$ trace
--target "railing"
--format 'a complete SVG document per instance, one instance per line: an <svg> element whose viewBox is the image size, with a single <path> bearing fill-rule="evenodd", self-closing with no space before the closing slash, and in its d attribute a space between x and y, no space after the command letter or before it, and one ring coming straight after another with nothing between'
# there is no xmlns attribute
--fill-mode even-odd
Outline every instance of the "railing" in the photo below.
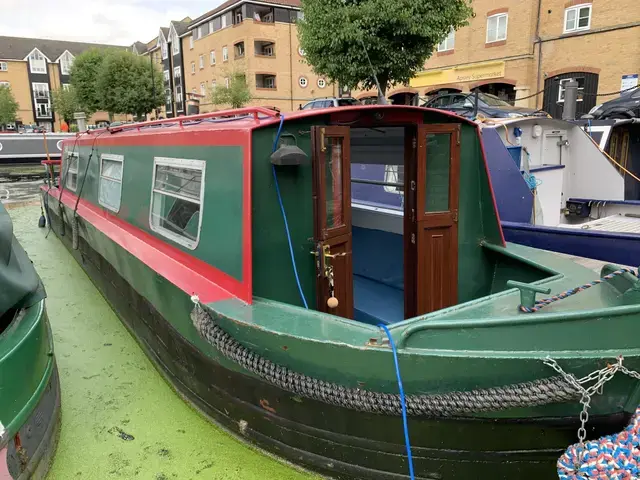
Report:
<svg viewBox="0 0 640 480"><path fill-rule="evenodd" d="M259 114L270 117L279 117L279 112L262 107L244 107L246 108L224 110L216 112L212 112L194 115L157 120L132 124L121 125L114 128L109 128L110 132L114 133L126 130L137 129L139 132L141 128L151 127L157 125L178 124L182 129L184 123L188 123L220 117L237 116L247 116L252 115L255 121L259 120Z"/></svg>

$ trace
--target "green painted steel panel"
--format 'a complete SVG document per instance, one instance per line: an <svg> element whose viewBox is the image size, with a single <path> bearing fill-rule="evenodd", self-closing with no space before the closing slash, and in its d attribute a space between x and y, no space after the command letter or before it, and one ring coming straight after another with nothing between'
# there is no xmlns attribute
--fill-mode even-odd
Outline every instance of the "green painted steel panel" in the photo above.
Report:
<svg viewBox="0 0 640 480"><path fill-rule="evenodd" d="M80 152L78 190L82 189L82 197L97 205L100 169L99 158L102 153L124 155L124 163L121 206L118 217L191 254L237 279L242 281L242 261L243 155L244 151L241 146L101 146L94 151L87 171L87 162L91 153L91 147L85 146L76 149ZM206 161L204 203L202 210L202 228L197 248L191 250L153 231L149 224L149 214L152 186L154 156ZM85 170L87 172L85 184L82 188Z"/></svg>

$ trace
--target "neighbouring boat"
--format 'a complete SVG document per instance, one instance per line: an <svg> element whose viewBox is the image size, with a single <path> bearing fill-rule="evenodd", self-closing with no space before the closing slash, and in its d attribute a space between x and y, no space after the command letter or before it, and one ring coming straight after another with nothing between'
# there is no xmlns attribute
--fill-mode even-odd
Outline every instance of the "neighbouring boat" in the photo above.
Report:
<svg viewBox="0 0 640 480"><path fill-rule="evenodd" d="M503 229L506 240L524 245L626 265L636 265L640 256L640 122L628 120L588 122L584 121L569 122L546 118L525 118L481 124L484 144ZM584 130L591 131L592 139Z"/></svg>
<svg viewBox="0 0 640 480"><path fill-rule="evenodd" d="M59 187L43 187L44 202L54 230L105 296L160 371L184 398L239 437L294 463L340 479L403 479L411 463L421 479L515 478L530 479L552 478L557 458L575 438L585 398L589 397L588 437L622 430L640 400L640 384L628 376L616 375L599 394L580 390L595 379L610 380L597 372L621 354L627 368L639 368L640 283L634 273L604 266L606 278L574 296L562 295L547 304L534 303L535 292L562 292L593 281L595 273L553 253L504 242L477 124L442 111L406 106L356 106L285 114L257 107L129 125L84 134L65 142ZM408 461L398 376L404 386L412 463ZM397 346L399 370L393 365ZM388 199L377 202L376 191Z"/></svg>
<svg viewBox="0 0 640 480"><path fill-rule="evenodd" d="M12 222L5 208L0 203L0 480L43 479L46 474L56 447L60 412L60 397L59 380L53 350L53 339L45 308L45 294L43 285L26 253L13 234Z"/></svg>
<svg viewBox="0 0 640 480"><path fill-rule="evenodd" d="M30 133L22 134L12 133L10 134L0 134L0 164L25 163L38 163L43 160L52 159L60 159L62 148L62 142L75 136L73 133L49 133L45 134L37 133Z"/></svg>

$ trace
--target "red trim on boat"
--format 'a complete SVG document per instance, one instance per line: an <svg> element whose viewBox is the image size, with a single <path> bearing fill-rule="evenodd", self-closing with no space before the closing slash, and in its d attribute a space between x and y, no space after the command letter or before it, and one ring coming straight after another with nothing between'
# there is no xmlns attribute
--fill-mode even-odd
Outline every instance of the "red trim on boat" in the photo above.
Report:
<svg viewBox="0 0 640 480"><path fill-rule="evenodd" d="M245 285L227 274L138 228L81 198L77 210L78 215L153 270L189 295L196 294L203 303L213 302L236 297L251 304L251 283ZM77 196L65 190L62 194L62 201L69 208L74 209ZM57 200L60 194L57 188L49 189L46 185L40 188Z"/></svg>
<svg viewBox="0 0 640 480"><path fill-rule="evenodd" d="M6 447L0 450L0 480L14 480L10 473L8 469L7 460L8 451Z"/></svg>
<svg viewBox="0 0 640 480"><path fill-rule="evenodd" d="M506 243L500 219L496 201L495 194L492 184L491 177L489 173L489 169L486 157L486 153L484 145L483 138L481 131L480 125L476 123L476 130L478 139L479 139L483 161L492 199L494 212L501 238L503 246L506 246Z"/></svg>

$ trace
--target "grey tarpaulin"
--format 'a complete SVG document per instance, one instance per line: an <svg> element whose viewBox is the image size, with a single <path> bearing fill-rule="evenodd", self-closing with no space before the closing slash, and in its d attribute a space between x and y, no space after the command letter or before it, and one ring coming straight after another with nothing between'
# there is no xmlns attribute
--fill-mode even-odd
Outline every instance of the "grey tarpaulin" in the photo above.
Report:
<svg viewBox="0 0 640 480"><path fill-rule="evenodd" d="M26 253L13 234L13 225L7 210L0 203L0 332L2 328L2 318L7 312L31 306L46 297L44 287L32 263Z"/></svg>

